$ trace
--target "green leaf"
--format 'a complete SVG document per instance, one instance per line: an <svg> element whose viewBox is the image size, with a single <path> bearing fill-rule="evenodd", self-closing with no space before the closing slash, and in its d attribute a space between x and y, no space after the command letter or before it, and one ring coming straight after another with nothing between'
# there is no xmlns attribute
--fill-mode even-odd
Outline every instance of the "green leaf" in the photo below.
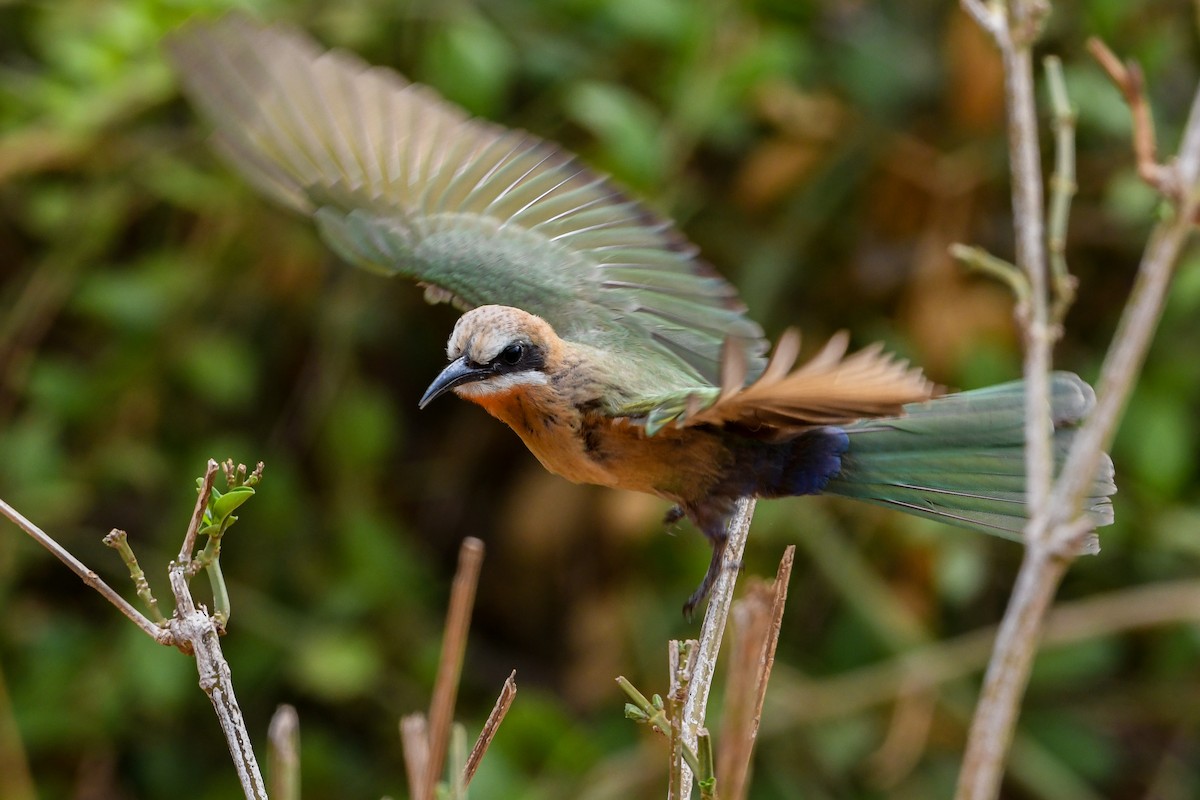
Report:
<svg viewBox="0 0 1200 800"><path fill-rule="evenodd" d="M255 494L255 490L248 486L239 486L230 489L224 494L210 502L210 506L214 519L218 522L224 521L231 513L247 501Z"/></svg>

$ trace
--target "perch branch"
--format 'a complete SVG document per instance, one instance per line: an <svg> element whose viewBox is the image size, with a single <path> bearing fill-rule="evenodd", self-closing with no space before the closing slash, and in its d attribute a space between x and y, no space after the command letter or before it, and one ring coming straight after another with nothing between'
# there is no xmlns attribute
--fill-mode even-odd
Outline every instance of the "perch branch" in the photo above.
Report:
<svg viewBox="0 0 1200 800"><path fill-rule="evenodd" d="M704 725L707 702L716 668L716 663L740 567L756 502L751 499L739 500L728 528L729 537L725 548L725 565L715 582L702 626L698 649L698 656L683 711L683 742L695 750L699 731ZM692 782L691 770L684 770L682 796L687 798Z"/></svg>
<svg viewBox="0 0 1200 800"><path fill-rule="evenodd" d="M54 555L82 580L85 584L94 589L120 611L140 629L158 643L169 646L175 643L169 630L158 626L136 609L92 570L87 567L49 535L43 531L6 502L0 498L0 512Z"/></svg>

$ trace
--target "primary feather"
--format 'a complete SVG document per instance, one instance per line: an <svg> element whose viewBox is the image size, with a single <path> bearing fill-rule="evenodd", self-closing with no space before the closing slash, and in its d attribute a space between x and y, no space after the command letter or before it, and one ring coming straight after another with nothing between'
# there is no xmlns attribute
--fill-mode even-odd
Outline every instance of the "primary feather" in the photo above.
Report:
<svg viewBox="0 0 1200 800"><path fill-rule="evenodd" d="M685 388L718 380L722 346L739 348L752 376L761 370L766 346L760 327L748 318L734 288L696 255L696 250L670 222L627 196L558 147L535 136L474 119L427 88L339 51L324 52L300 32L262 25L234 13L215 22L190 24L166 46L189 95L215 126L216 146L255 184L285 205L314 217L325 241L349 262L387 274L403 274L434 287L428 298L455 301L463 308L496 303L524 309L547 320L562 338L635 355L663 388Z"/></svg>

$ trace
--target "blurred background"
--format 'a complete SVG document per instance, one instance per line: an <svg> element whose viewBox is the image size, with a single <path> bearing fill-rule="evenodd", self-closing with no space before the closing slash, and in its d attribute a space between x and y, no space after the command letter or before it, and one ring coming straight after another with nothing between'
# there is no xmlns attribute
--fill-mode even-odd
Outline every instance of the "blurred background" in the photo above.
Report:
<svg viewBox="0 0 1200 800"><path fill-rule="evenodd" d="M207 457L266 462L265 483L225 542L223 565L234 603L225 649L259 755L272 709L286 701L300 709L306 798L404 796L397 717L428 706L450 576L462 537L479 536L488 546L458 708L473 738L511 668L520 693L471 790L475 798L658 798L665 792L663 743L623 718L617 674L648 692L666 690L666 639L696 634L678 610L706 566L710 549L687 524L663 529L664 504L651 498L571 485L544 472L510 431L471 405L448 399L417 415L416 400L440 367L455 311L423 304L418 288L346 268L320 244L308 222L268 204L212 155L161 54L161 39L188 17L237 5L422 80L475 113L561 142L672 217L733 283L771 336L799 324L811 345L846 327L860 346L881 339L947 385L970 388L1017 377L1020 356L1007 291L954 265L945 247L963 240L1012 256L1000 65L991 46L952 2L661 0L363 0L229 3L224 0L0 2L0 494L132 598L125 570L99 540L111 527L125 528L161 599ZM962 676L922 690L891 659L993 625L1001 616L1021 553L1018 546L845 501L815 498L761 503L746 559L746 574L771 576L787 543L799 550L755 767L753 798L941 798L951 793L986 648L949 653ZM1100 556L1076 564L1059 593L1062 603L1081 602L1069 642L1046 647L1027 696L1006 798L1187 798L1200 796L1200 497L1196 460L1200 390L1200 257L1189 251L1114 450L1120 492ZM0 521L0 796L11 798L230 798L239 792L223 741L190 659L155 645L14 526ZM1041 49L1062 55L1079 120L1078 190L1067 248L1081 287L1056 363L1094 380L1158 206L1132 170L1127 109L1082 47L1091 34L1144 65L1162 152L1172 152L1198 76L1195 11L1189 3L1097 0L1054 8ZM1175 620L1128 631L1110 609Z"/></svg>

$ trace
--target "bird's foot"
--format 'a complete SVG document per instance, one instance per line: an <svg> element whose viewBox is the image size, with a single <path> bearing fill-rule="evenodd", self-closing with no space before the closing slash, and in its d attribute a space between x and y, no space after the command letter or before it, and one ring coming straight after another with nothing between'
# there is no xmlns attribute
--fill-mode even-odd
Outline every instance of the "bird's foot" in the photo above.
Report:
<svg viewBox="0 0 1200 800"><path fill-rule="evenodd" d="M672 525L680 521L686 515L682 507L678 505L674 505L665 513L663 520L663 525Z"/></svg>
<svg viewBox="0 0 1200 800"><path fill-rule="evenodd" d="M741 561L728 565L724 564L724 554L727 537L723 535L713 540L713 554L708 568L700 584L684 604L683 609L683 616L690 622L693 618L696 609L708 596L722 569L729 568L736 570L741 570Z"/></svg>

